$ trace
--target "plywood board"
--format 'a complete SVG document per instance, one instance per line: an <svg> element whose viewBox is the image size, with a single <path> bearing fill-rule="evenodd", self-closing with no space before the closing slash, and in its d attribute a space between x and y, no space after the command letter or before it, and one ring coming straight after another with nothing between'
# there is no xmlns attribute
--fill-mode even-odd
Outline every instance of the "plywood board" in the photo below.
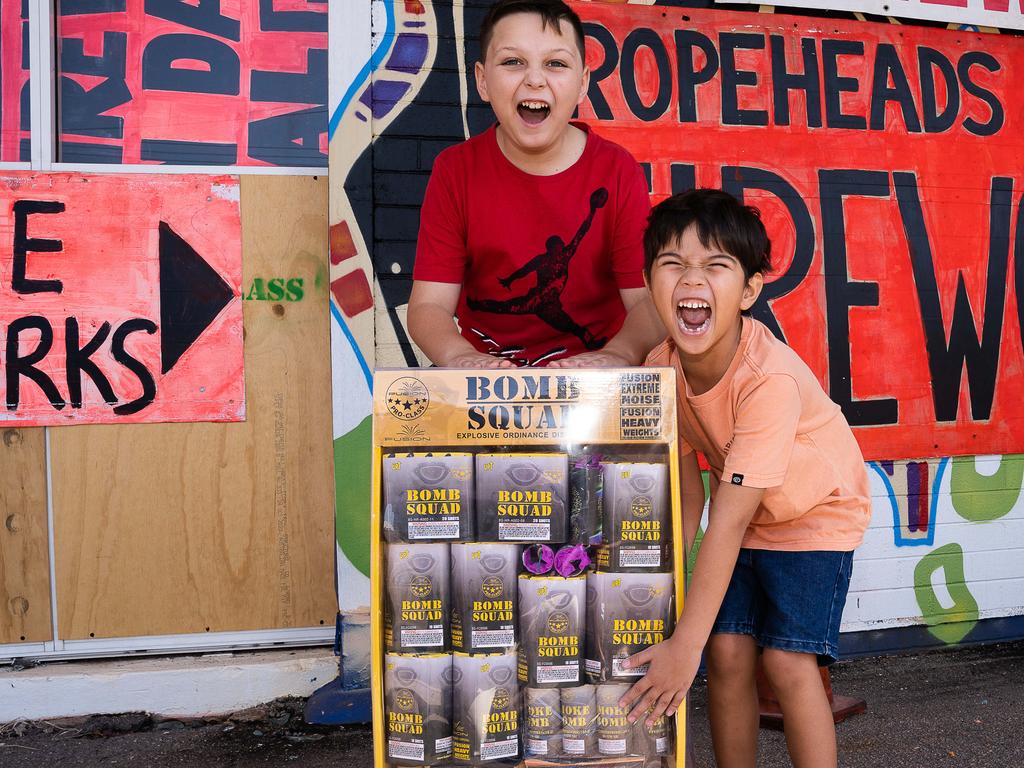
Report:
<svg viewBox="0 0 1024 768"><path fill-rule="evenodd" d="M0 643L40 642L52 639L46 493L44 433L43 429L18 429L0 427L0 561Z"/></svg>
<svg viewBox="0 0 1024 768"><path fill-rule="evenodd" d="M52 443L59 630L64 639L303 627L330 624L334 618L333 560L334 556L327 278L327 178L297 177L244 177L241 192L247 421L243 424L201 424L77 427L54 431Z"/></svg>

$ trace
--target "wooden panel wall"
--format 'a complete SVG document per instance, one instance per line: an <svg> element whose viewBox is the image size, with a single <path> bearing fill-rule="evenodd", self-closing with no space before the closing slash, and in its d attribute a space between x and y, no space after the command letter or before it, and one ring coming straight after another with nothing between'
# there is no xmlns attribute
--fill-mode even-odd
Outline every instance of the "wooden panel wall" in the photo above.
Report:
<svg viewBox="0 0 1024 768"><path fill-rule="evenodd" d="M247 422L239 424L191 424L70 427L51 432L59 634L64 640L331 625L335 616L333 502L327 261L327 177L242 177L241 194L243 241L243 293L252 298L244 303ZM274 300L253 285L274 278L302 278L302 300Z"/></svg>
<svg viewBox="0 0 1024 768"><path fill-rule="evenodd" d="M52 639L45 467L44 431L40 429L16 429L0 427L0 643L40 642Z"/></svg>

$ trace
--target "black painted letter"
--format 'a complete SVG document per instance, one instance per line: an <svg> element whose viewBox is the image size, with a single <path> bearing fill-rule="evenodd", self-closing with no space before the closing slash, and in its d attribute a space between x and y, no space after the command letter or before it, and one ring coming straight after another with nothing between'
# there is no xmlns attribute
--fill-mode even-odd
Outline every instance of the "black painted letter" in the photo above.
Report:
<svg viewBox="0 0 1024 768"><path fill-rule="evenodd" d="M63 248L62 240L45 238L28 238L27 233L28 217L33 214L55 214L65 211L65 203L55 201L18 200L13 205L14 220L12 279L12 288L18 294L32 294L46 292L62 293L63 283L59 280L27 279L27 252L61 252Z"/></svg>
<svg viewBox="0 0 1024 768"><path fill-rule="evenodd" d="M991 180L989 253L981 340L979 344L975 320L962 273L958 274L957 287L949 337L947 341L929 237L925 224L916 178L913 173L895 172L893 178L908 244L926 343L937 421L956 422L963 368L966 364L970 396L972 420L986 420L990 417L998 368L1006 290L1013 183L1011 178L996 177Z"/></svg>
<svg viewBox="0 0 1024 768"><path fill-rule="evenodd" d="M898 424L898 400L891 398L854 400L852 395L851 356L848 308L854 306L878 306L878 283L863 281L850 281L848 269L845 228L844 197L851 196L887 197L890 193L888 174L883 171L839 170L819 170L819 180L822 220L829 372L829 394L842 408L851 426Z"/></svg>
<svg viewBox="0 0 1024 768"><path fill-rule="evenodd" d="M679 99L679 122L697 122L697 107L696 86L712 79L719 66L718 54L712 42L707 36L693 30L676 30L675 37L677 60ZM706 60L703 67L698 70L694 69L694 47L703 51Z"/></svg>
<svg viewBox="0 0 1024 768"><path fill-rule="evenodd" d="M54 408L61 411L66 404L57 388L45 372L35 367L35 364L43 360L51 349L53 341L53 330L48 320L41 316L27 316L16 319L7 328L5 351L6 369L6 406L8 410L17 410L20 402L20 378L23 376L32 380L38 385ZM20 353L20 333L29 329L38 330L40 338L35 350L22 357Z"/></svg>

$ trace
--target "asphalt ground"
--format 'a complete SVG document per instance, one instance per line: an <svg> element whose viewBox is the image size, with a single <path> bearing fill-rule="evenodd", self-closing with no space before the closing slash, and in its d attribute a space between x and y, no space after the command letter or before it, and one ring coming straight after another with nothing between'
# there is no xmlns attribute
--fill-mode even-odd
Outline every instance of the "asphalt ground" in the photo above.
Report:
<svg viewBox="0 0 1024 768"><path fill-rule="evenodd" d="M846 768L928 768L945 767L1024 768L1024 646L1023 642L840 662L831 669L834 692L867 700L867 712L853 717L837 726L840 764ZM0 725L0 768L34 768L114 766L233 768L298 765L304 768L342 768L372 765L372 737L368 726L329 727L308 725L302 721L302 701L284 700L222 718L190 721L166 720L139 713L49 722L17 722ZM706 715L706 688L701 681L692 690L689 733L693 768L713 767ZM762 729L759 767L790 766L782 733Z"/></svg>

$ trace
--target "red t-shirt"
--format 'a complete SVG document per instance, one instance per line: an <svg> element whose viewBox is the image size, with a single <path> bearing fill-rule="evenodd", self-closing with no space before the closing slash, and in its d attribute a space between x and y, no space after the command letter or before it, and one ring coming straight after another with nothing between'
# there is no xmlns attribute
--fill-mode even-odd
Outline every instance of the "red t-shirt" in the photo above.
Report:
<svg viewBox="0 0 1024 768"><path fill-rule="evenodd" d="M643 287L643 233L650 207L646 181L638 164L625 149L594 134L585 124L573 123L588 134L584 153L569 169L551 176L530 175L514 166L499 150L494 125L482 134L443 151L435 161L422 208L414 274L415 280L462 284L456 314L462 333L477 349L525 365L536 365L601 347L620 330L626 313L618 290Z"/></svg>

